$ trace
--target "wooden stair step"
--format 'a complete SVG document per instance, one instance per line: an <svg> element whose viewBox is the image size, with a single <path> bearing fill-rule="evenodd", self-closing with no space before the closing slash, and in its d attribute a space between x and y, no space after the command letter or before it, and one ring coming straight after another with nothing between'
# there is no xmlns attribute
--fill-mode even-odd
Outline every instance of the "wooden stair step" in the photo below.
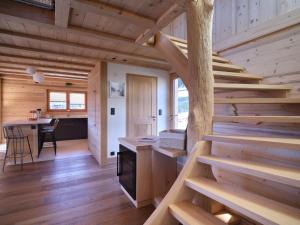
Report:
<svg viewBox="0 0 300 225"><path fill-rule="evenodd" d="M271 147L286 148L296 150L300 150L300 139L292 138L283 138L263 137L259 137L239 136L233 136L213 135L205 135L203 139L207 141L211 141L228 143L243 144L247 144L264 146Z"/></svg>
<svg viewBox="0 0 300 225"><path fill-rule="evenodd" d="M224 58L214 55L213 56L213 60L214 62L225 63L230 63L230 60Z"/></svg>
<svg viewBox="0 0 300 225"><path fill-rule="evenodd" d="M300 104L300 98L216 98L214 101L215 104Z"/></svg>
<svg viewBox="0 0 300 225"><path fill-rule="evenodd" d="M215 62L213 62L212 65L213 66L213 70L229 71L232 72L240 72L245 70L245 68L243 67L231 64L227 64Z"/></svg>
<svg viewBox="0 0 300 225"><path fill-rule="evenodd" d="M261 178L274 181L299 188L300 186L300 170L285 167L270 165L263 163L254 162L243 160L223 158L219 158L214 156L200 156L197 158L198 162L199 162L211 165L211 166L249 175L255 176Z"/></svg>
<svg viewBox="0 0 300 225"><path fill-rule="evenodd" d="M178 203L170 205L169 208L170 213L182 224L185 225L226 225L222 221L218 219L204 210L188 201L183 201Z"/></svg>
<svg viewBox="0 0 300 225"><path fill-rule="evenodd" d="M206 178L198 177L196 178L189 178L185 180L185 184L190 188L210 198L215 200L236 211L263 224L300 224L300 209L295 208L258 195L235 187L223 184L220 184L215 181Z"/></svg>
<svg viewBox="0 0 300 225"><path fill-rule="evenodd" d="M213 72L215 79L227 79L243 81L259 81L263 79L264 78L260 76L247 73L240 73L230 72L214 70Z"/></svg>
<svg viewBox="0 0 300 225"><path fill-rule="evenodd" d="M214 116L213 119L214 122L220 122L239 123L298 123L296 124L300 123L300 116Z"/></svg>
<svg viewBox="0 0 300 225"><path fill-rule="evenodd" d="M288 91L292 89L290 86L284 85L276 85L258 84L245 84L227 83L215 83L214 86L214 88L226 90L241 90L260 91L278 91L282 90L283 91Z"/></svg>
<svg viewBox="0 0 300 225"><path fill-rule="evenodd" d="M224 63L230 63L230 60L226 59L222 57L220 57L216 55L214 55L214 52L212 58L213 62ZM188 51L186 47L178 46L182 52L186 55L187 58L188 56Z"/></svg>

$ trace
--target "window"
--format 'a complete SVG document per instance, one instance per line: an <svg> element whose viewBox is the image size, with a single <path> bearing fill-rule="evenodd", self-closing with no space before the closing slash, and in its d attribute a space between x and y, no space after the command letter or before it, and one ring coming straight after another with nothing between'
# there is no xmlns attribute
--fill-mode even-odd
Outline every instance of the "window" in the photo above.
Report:
<svg viewBox="0 0 300 225"><path fill-rule="evenodd" d="M182 80L178 78L174 82L175 97L174 102L174 108L175 114L176 116L174 121L174 125L176 129L186 129L188 123L189 105L189 96L188 91Z"/></svg>
<svg viewBox="0 0 300 225"><path fill-rule="evenodd" d="M48 100L47 104L49 112L50 111L86 111L86 92L82 92L62 91L56 91L48 90Z"/></svg>
<svg viewBox="0 0 300 225"><path fill-rule="evenodd" d="M85 99L86 101L86 94L84 93L70 93L69 96L70 100L69 109L72 110L85 110L86 105L84 104L86 104Z"/></svg>

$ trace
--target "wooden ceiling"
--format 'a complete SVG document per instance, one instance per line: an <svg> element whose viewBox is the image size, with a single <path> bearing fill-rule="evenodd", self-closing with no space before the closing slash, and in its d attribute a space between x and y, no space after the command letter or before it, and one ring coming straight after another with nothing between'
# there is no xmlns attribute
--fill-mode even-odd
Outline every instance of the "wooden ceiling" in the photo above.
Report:
<svg viewBox="0 0 300 225"><path fill-rule="evenodd" d="M88 74L93 67L95 62L99 59L119 63L131 64L169 70L169 65L159 53L152 47L144 44L151 37L184 11L184 0L105 0L100 1L82 0L55 0L55 10L49 10L10 0L0 0L0 73L6 77L28 76L24 70L30 65L35 67L46 76L59 79L63 78L81 80L86 80Z"/></svg>

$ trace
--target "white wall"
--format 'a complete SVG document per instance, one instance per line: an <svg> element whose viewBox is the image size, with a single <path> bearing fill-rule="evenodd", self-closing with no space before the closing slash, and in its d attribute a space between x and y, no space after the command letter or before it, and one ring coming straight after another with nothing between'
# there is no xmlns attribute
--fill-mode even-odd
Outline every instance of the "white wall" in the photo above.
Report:
<svg viewBox="0 0 300 225"><path fill-rule="evenodd" d="M157 77L158 84L157 91L158 89L157 97L158 95L157 108L156 110L162 109L162 114L163 115L159 116L157 111L157 131L159 132L167 128L168 124L168 119L169 111L168 113L169 76L167 71L156 69L135 66L127 65L120 64L108 63L108 81L122 81L126 82L126 73L145 75ZM126 98L110 98L108 95L108 157L110 157L110 152L113 151L117 152L119 148L118 137L126 137ZM110 115L110 109L115 107L115 115Z"/></svg>

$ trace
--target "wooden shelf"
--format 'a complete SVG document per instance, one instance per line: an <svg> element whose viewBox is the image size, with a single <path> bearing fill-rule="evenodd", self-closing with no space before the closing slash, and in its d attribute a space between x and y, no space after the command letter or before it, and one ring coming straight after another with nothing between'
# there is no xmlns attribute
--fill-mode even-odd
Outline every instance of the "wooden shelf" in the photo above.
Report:
<svg viewBox="0 0 300 225"><path fill-rule="evenodd" d="M164 148L159 147L156 143L155 145L152 145L152 149L165 155L172 158L176 158L178 157L187 155L187 152L183 150L170 149Z"/></svg>
<svg viewBox="0 0 300 225"><path fill-rule="evenodd" d="M251 218L253 218L260 223L265 224L300 224L300 210L284 204L277 202L244 190L224 184L220 184L212 180L205 178L199 178L190 178L185 180L185 184L192 189L213 199L242 214Z"/></svg>
<svg viewBox="0 0 300 225"><path fill-rule="evenodd" d="M250 175L277 182L296 187L300 188L300 170L284 167L271 165L248 161L235 159L221 158L216 157L212 156L200 156L197 158L198 162L199 162L211 165L211 166L228 170L236 172Z"/></svg>
<svg viewBox="0 0 300 225"><path fill-rule="evenodd" d="M185 225L226 225L222 221L218 219L214 216L205 211L204 210L188 201L183 201L169 206L170 213L181 223Z"/></svg>
<svg viewBox="0 0 300 225"><path fill-rule="evenodd" d="M258 137L238 136L232 136L212 135L208 135L203 137L203 139L209 141L213 141L229 143L244 144L249 144L265 146L269 147L286 148L296 150L300 150L300 141L299 139L285 138L278 138L262 137Z"/></svg>

